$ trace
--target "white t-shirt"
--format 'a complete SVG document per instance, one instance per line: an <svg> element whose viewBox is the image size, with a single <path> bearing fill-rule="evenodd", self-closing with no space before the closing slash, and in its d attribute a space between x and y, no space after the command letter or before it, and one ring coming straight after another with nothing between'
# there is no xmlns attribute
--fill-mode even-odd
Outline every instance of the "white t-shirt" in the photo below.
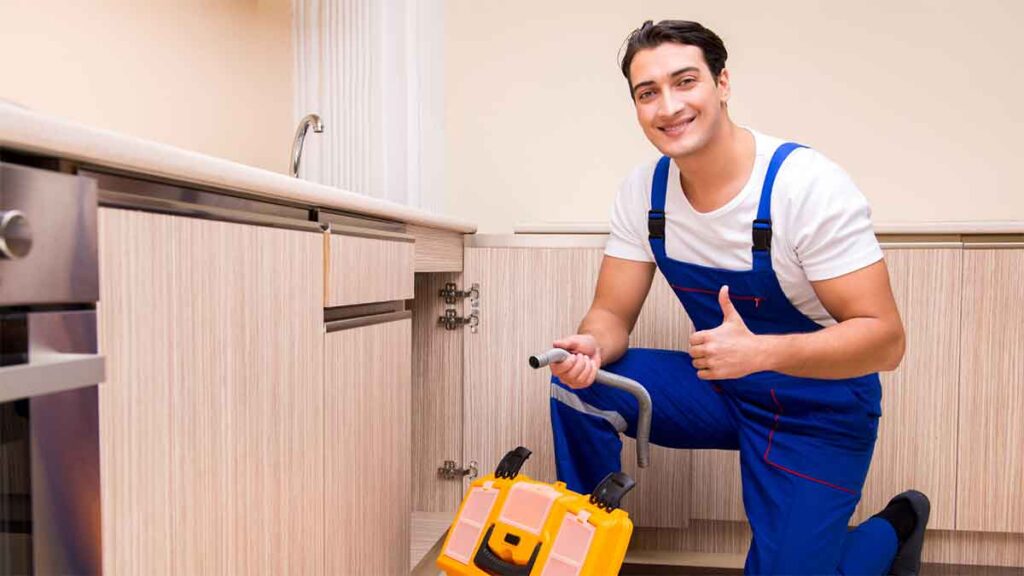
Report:
<svg viewBox="0 0 1024 576"><path fill-rule="evenodd" d="M869 204L846 172L822 154L812 149L802 148L793 151L780 168L774 185L771 206L772 229L771 256L774 269L783 290L791 303L808 318L822 325L836 324L817 297L810 282L834 278L860 269L881 260L883 255L873 231ZM671 161L666 194L665 248L667 256L675 260L728 270L750 270L752 266L752 222L756 218L762 185L772 154L785 141L752 131L756 146L756 157L750 178L739 194L723 206L711 212L701 213L694 209L681 189L678 166ZM647 213L651 206L651 190L655 161L636 167L622 185L611 211L611 232L604 251L608 255L629 260L653 262L654 258L648 239Z"/></svg>

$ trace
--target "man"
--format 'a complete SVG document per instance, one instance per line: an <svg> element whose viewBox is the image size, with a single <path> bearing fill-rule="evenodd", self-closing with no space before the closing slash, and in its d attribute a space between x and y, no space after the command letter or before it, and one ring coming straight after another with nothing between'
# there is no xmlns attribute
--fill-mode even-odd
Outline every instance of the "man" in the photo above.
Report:
<svg viewBox="0 0 1024 576"><path fill-rule="evenodd" d="M929 506L926 496L913 490L898 495L884 510L847 534L847 524L858 501L875 443L881 395L877 372L896 369L904 353L904 334L882 254L872 230L869 205L846 173L821 153L735 125L729 118L730 76L725 67L727 52L719 37L698 23L681 21L647 22L629 36L622 64L641 129L664 157L636 169L624 183L612 210L611 229L592 306L575 334L554 343L574 355L553 367L552 416L559 478L579 492L588 493L606 474L619 469L622 432L635 436L636 404L625 392L592 384L598 367L635 379L648 388L654 405L651 441L667 447L739 450L744 504L754 534L745 570L754 574L917 574ZM695 326L689 352L627 349L628 338L658 268L672 287Z"/></svg>

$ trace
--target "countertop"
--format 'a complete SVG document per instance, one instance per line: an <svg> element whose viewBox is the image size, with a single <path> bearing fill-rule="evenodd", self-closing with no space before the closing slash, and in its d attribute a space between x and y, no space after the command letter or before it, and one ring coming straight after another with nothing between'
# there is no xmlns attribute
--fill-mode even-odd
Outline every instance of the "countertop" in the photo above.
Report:
<svg viewBox="0 0 1024 576"><path fill-rule="evenodd" d="M57 157L108 168L245 193L253 196L354 213L439 229L469 234L477 231L474 224L423 210L300 179L216 157L110 131L93 128L28 110L0 101L0 147Z"/></svg>

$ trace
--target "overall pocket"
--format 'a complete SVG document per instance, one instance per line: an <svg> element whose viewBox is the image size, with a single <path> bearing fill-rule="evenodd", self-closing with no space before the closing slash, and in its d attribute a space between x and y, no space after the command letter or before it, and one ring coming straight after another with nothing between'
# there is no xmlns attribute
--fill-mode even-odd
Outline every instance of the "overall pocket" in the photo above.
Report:
<svg viewBox="0 0 1024 576"><path fill-rule="evenodd" d="M762 406L771 410L770 422L751 422L764 438L764 448L761 456L765 463L782 472L850 494L859 495L872 455L877 433L877 418L868 415L862 404L844 383L835 381L818 381L793 378L763 392Z"/></svg>

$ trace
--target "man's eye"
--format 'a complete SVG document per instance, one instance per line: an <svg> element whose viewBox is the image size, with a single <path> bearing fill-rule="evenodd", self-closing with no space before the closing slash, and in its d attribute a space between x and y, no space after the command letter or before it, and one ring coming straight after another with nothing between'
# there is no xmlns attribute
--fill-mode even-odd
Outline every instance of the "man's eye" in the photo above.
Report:
<svg viewBox="0 0 1024 576"><path fill-rule="evenodd" d="M638 96L638 100L639 100L643 101L648 99L653 95L653 91L643 91L645 92L641 92Z"/></svg>
<svg viewBox="0 0 1024 576"><path fill-rule="evenodd" d="M697 81L693 78L689 78L689 77L680 80L679 85L690 85L696 82Z"/></svg>

